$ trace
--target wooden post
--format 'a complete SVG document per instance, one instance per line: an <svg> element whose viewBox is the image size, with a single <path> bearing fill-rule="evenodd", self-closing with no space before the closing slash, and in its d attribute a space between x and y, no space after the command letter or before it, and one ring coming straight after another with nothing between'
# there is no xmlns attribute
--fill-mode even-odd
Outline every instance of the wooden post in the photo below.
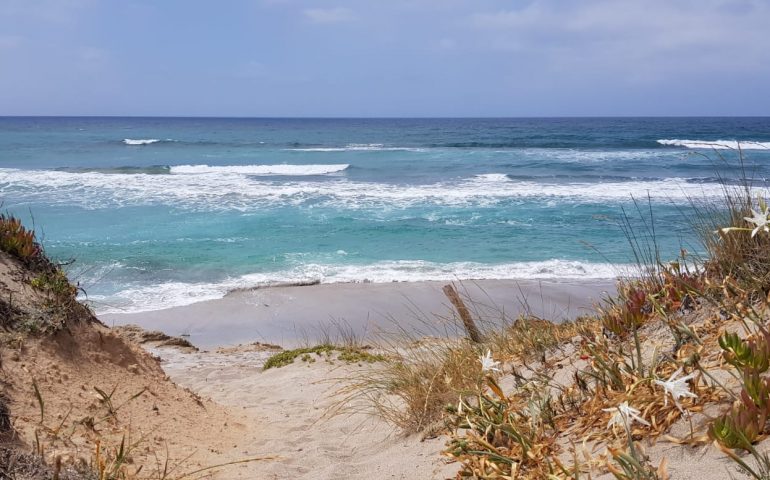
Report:
<svg viewBox="0 0 770 480"><path fill-rule="evenodd" d="M448 284L443 287L443 292L447 297L455 308L463 323L469 339L475 343L482 343L482 336L475 323L469 311L452 284Z"/></svg>

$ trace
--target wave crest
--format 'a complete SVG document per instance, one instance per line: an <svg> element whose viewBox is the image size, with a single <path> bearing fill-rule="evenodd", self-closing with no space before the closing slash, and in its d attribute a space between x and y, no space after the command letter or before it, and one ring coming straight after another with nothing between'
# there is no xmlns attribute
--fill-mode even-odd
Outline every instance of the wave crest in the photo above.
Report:
<svg viewBox="0 0 770 480"><path fill-rule="evenodd" d="M426 151L426 148L408 147L401 147L385 146L384 144L376 143L363 144L353 143L338 147L319 146L292 148L285 149L289 151L306 152L336 152L359 151L397 151L420 152Z"/></svg>
<svg viewBox="0 0 770 480"><path fill-rule="evenodd" d="M133 139L127 138L123 139L123 143L127 145L137 146L140 145L147 145L161 142L161 139Z"/></svg>
<svg viewBox="0 0 770 480"><path fill-rule="evenodd" d="M349 164L309 165L292 165L282 164L280 165L249 165L227 166L187 165L171 166L169 170L170 174L232 174L255 175L276 175L295 176L322 175L341 172L349 168Z"/></svg>
<svg viewBox="0 0 770 480"><path fill-rule="evenodd" d="M507 182L511 180L507 174L497 173L490 173L486 174L480 174L475 176L476 179L484 181L495 182Z"/></svg>
<svg viewBox="0 0 770 480"><path fill-rule="evenodd" d="M81 206L91 209L136 205L169 204L198 211L236 210L247 211L274 206L308 205L352 209L404 208L419 205L487 206L527 199L549 202L628 202L633 197L639 198L649 196L655 201L689 202L691 198L720 198L724 193L722 183L693 183L683 178L646 181L572 182L498 181L475 177L437 183L404 185L355 181L344 176L325 179L298 179L279 182L266 178L262 180L260 175L311 175L330 169L327 164L322 171L294 170L303 166L281 166L269 174L264 169L253 175L225 174L202 175L188 174L164 175L141 175L118 173L76 173L63 171L0 169L0 192L19 201L41 201ZM339 171L341 164L332 170Z"/></svg>
<svg viewBox="0 0 770 480"><path fill-rule="evenodd" d="M692 140L670 139L659 139L656 143L667 146L677 146L692 149L727 150L727 149L734 150L770 150L770 142L727 140Z"/></svg>

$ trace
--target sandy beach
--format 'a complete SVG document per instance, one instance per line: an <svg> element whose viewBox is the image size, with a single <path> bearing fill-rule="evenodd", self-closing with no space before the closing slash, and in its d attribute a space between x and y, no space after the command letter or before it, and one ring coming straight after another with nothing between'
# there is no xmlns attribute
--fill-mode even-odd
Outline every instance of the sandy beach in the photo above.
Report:
<svg viewBox="0 0 770 480"><path fill-rule="evenodd" d="M285 347L318 343L324 335L336 336L341 329L369 341L400 328L413 337L454 334L452 310L441 288L449 282L402 282L398 283L356 283L274 287L233 292L222 299L151 312L104 315L100 319L109 325L137 324L146 329L189 334L188 340L205 351L192 352L172 347L149 347L149 351L161 360L161 367L173 382L237 414L244 429L258 441L232 450L243 457L272 457L269 461L250 463L227 468L213 478L268 478L443 479L453 477L459 466L442 455L447 437L421 434L405 435L399 428L372 414L371 405L347 400L339 393L355 378L377 366L349 363L315 355L313 362L299 361L282 368L263 370L264 361L276 352L246 343L256 341L274 343ZM590 312L593 304L607 292L614 292L614 282L548 282L488 280L454 283L479 321L499 323L525 312L564 321Z"/></svg>
<svg viewBox="0 0 770 480"><path fill-rule="evenodd" d="M448 282L394 282L390 283L348 283L266 288L236 291L221 299L202 302L186 306L148 312L100 315L99 319L109 326L135 324L149 330L160 330L170 335L186 335L194 345L205 348L258 341L276 344L287 347L316 342L327 334L334 336L341 329L367 339L402 328L413 335L445 335L452 316L452 308L441 290ZM501 322L503 318L513 319L525 312L556 321L575 318L588 313L605 292L614 293L614 281L584 281L483 280L456 282L456 286L476 316L484 321Z"/></svg>
<svg viewBox="0 0 770 480"><path fill-rule="evenodd" d="M425 438L420 434L406 435L382 419L362 411L357 413L355 405L343 404L338 392L348 381L372 367L336 361L297 362L285 367L263 371L262 364L271 353L243 347L216 352L187 353L171 348L152 349L162 360L162 366L173 382L244 416L245 429L253 434L255 441L249 444L238 443L239 449L232 449L243 457L275 457L268 461L250 463L225 469L214 478L271 479L333 479L340 478L363 479L444 479L453 476L458 467L441 454L446 441L445 437ZM335 413L339 407L345 407L346 411Z"/></svg>
<svg viewBox="0 0 770 480"><path fill-rule="evenodd" d="M377 1L241 0L222 2L0 0L0 326L0 480L699 480L770 477L770 34L770 0L649 1Z"/></svg>

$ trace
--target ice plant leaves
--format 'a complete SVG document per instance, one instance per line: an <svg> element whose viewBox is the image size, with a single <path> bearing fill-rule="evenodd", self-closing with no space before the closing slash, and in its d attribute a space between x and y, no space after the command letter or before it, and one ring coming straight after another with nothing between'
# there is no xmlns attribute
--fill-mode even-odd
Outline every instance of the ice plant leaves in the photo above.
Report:
<svg viewBox="0 0 770 480"><path fill-rule="evenodd" d="M749 369L758 373L762 373L766 371L770 368L770 335L764 333L763 338L747 340L743 340L735 333L726 333L719 337L718 342L720 346L723 350L723 354L726 361L740 370Z"/></svg>
<svg viewBox="0 0 770 480"><path fill-rule="evenodd" d="M727 448L741 448L747 450L751 449L751 444L757 440L764 426L767 416L753 405L744 401L737 405L728 413L716 419L713 423L709 431L709 435L714 439Z"/></svg>
<svg viewBox="0 0 770 480"><path fill-rule="evenodd" d="M41 249L35 238L35 232L23 226L20 220L10 215L0 214L0 250L1 250L25 262L37 257L41 254Z"/></svg>

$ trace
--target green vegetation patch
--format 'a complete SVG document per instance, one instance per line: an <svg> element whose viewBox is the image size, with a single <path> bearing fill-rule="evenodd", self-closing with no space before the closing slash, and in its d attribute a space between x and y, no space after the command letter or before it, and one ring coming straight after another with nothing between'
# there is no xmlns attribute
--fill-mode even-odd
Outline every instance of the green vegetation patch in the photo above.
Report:
<svg viewBox="0 0 770 480"><path fill-rule="evenodd" d="M50 271L41 273L30 281L32 287L50 294L58 298L68 298L77 296L77 288L71 284L63 270L57 268Z"/></svg>
<svg viewBox="0 0 770 480"><path fill-rule="evenodd" d="M343 361L350 363L368 363L381 362L387 360L382 354L373 354L362 350L354 349L342 349L338 358Z"/></svg>
<svg viewBox="0 0 770 480"><path fill-rule="evenodd" d="M13 256L26 263L42 255L42 250L36 240L34 231L24 227L19 219L7 214L0 214L0 250Z"/></svg>
<svg viewBox="0 0 770 480"><path fill-rule="evenodd" d="M283 351L272 356L266 361L263 367L264 370L286 366L294 362L296 358L300 357L302 361L311 363L315 361L311 354L322 356L330 357L332 353L339 352L338 359L348 363L372 363L381 361L385 361L385 356L378 354L374 354L364 351L363 349L350 347L342 347L329 344L323 344L312 347L307 347Z"/></svg>

